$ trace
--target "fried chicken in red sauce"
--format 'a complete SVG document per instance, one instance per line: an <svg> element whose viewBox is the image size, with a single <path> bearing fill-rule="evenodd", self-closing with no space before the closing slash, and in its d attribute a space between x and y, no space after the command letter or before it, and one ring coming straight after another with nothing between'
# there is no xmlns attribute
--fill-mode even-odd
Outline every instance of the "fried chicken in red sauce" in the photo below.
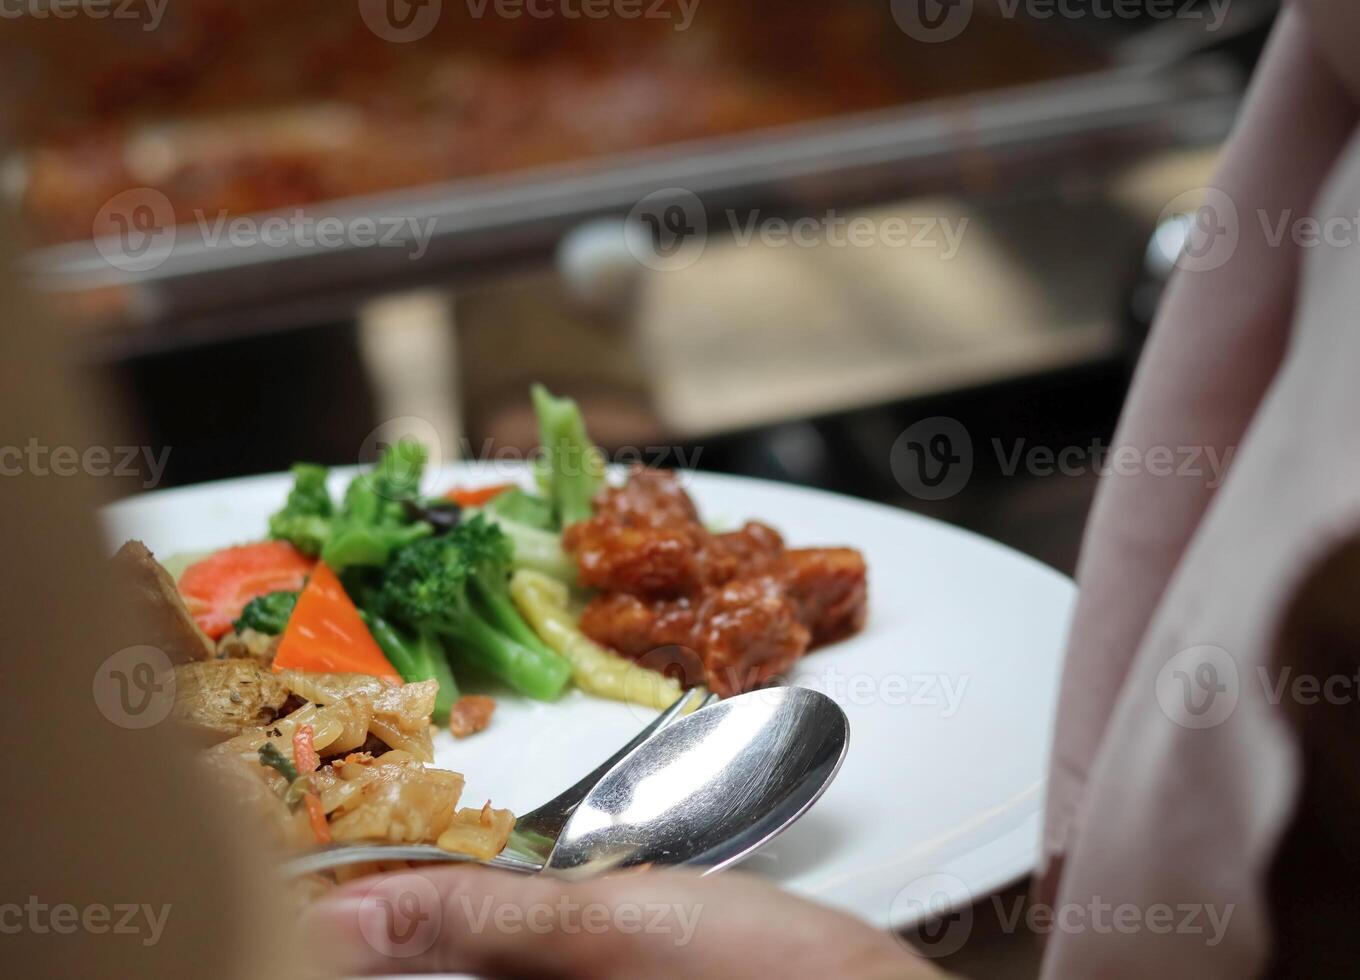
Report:
<svg viewBox="0 0 1360 980"><path fill-rule="evenodd" d="M702 663L707 686L724 697L761 686L785 672L812 647L845 638L862 628L867 611L867 569L861 553L850 548L786 549L777 530L753 521L737 531L715 535L704 529L696 509L673 473L636 467L623 487L605 489L596 497L594 517L566 529L562 542L577 560L581 583L601 592L585 609L580 629L592 639L636 660L662 648L679 647L692 651Z"/></svg>
<svg viewBox="0 0 1360 980"><path fill-rule="evenodd" d="M703 583L698 551L708 536L689 498L668 473L637 468L623 487L603 489L597 496L595 517L565 529L562 545L577 558L580 584L606 592L621 592L654 597L684 596L698 590Z"/></svg>
<svg viewBox="0 0 1360 980"><path fill-rule="evenodd" d="M590 602L583 612L580 627L586 635L628 657L638 659L661 647L677 646L696 649L697 609L690 598L664 599L644 598L623 592L603 593Z"/></svg>
<svg viewBox="0 0 1360 980"><path fill-rule="evenodd" d="M856 550L848 548L812 548L785 551L778 571L785 584L786 591L800 609L800 621L811 631L813 647L832 643L853 635L863 627L867 612L867 575L863 556Z"/></svg>
<svg viewBox="0 0 1360 980"><path fill-rule="evenodd" d="M705 667L708 687L723 697L760 687L786 672L810 647L811 633L799 620L800 607L790 598L779 577L763 576L755 579L739 579L709 590L701 601L697 615L697 648Z"/></svg>

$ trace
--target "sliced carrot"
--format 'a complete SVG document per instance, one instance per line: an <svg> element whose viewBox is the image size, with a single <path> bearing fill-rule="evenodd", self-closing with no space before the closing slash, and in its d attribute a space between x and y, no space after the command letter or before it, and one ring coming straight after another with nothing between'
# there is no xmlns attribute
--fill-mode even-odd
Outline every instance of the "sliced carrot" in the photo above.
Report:
<svg viewBox="0 0 1360 980"><path fill-rule="evenodd" d="M445 494L445 499L452 501L462 507L480 507L501 494L513 488L515 484L508 483L479 488L456 488L449 491Z"/></svg>
<svg viewBox="0 0 1360 980"><path fill-rule="evenodd" d="M310 825L316 841L321 844L331 843L331 834L324 810L320 800L316 793L309 791L303 794L303 800L306 807Z"/></svg>
<svg viewBox="0 0 1360 980"><path fill-rule="evenodd" d="M302 587L315 562L285 541L268 541L223 549L187 567L177 583L190 614L209 637L216 640L229 631L249 600L277 591L296 591Z"/></svg>
<svg viewBox="0 0 1360 980"><path fill-rule="evenodd" d="M383 654L334 572L323 563L318 562L301 593L278 646L273 662L273 670L291 669L317 673L362 673L401 682L400 676Z"/></svg>
<svg viewBox="0 0 1360 980"><path fill-rule="evenodd" d="M299 774L307 774L315 771L320 766L320 758L314 747L313 740L314 731L311 725L302 725L294 732L293 741L294 764Z"/></svg>

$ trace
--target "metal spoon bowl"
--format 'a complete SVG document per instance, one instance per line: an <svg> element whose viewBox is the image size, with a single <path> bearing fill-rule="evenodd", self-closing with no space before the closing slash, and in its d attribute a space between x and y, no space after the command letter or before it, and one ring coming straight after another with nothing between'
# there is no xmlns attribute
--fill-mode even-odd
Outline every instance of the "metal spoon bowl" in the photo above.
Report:
<svg viewBox="0 0 1360 980"><path fill-rule="evenodd" d="M786 687L753 692L714 704L665 728L613 767L575 810L549 856L545 872L575 878L636 866L700 866L708 873L732 866L793 824L823 794L839 770L848 748L849 726L843 710L829 697L809 689Z"/></svg>

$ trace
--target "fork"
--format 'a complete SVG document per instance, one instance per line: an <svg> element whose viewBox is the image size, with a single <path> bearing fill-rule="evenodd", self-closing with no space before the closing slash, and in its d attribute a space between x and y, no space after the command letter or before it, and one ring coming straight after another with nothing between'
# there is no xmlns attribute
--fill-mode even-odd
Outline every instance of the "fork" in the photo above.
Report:
<svg viewBox="0 0 1360 980"><path fill-rule="evenodd" d="M631 740L574 785L540 806L518 817L505 849L493 859L481 863L506 870L533 874L543 869L567 821L593 788L615 765L654 735L681 717L699 688L685 692ZM444 863L473 862L478 859L425 844L398 844L363 843L337 845L294 858L283 864L285 876L296 877L358 863L389 861L435 862ZM718 700L717 694L707 693L693 710L698 711Z"/></svg>

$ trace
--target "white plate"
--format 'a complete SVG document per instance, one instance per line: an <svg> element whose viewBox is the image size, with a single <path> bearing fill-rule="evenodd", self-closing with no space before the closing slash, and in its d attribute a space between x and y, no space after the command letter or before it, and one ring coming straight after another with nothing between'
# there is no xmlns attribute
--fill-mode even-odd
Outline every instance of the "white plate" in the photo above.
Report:
<svg viewBox="0 0 1360 980"><path fill-rule="evenodd" d="M1029 558L967 532L888 507L798 487L716 475L692 474L686 482L706 519L729 523L755 518L779 528L793 545L851 545L866 554L870 578L870 617L862 634L804 658L790 679L832 695L846 709L852 729L848 756L834 785L800 822L749 861L744 869L771 878L792 891L850 911L879 926L905 927L941 907L984 895L1025 875L1035 866L1045 767L1063 640L1075 593L1071 580ZM437 763L466 774L466 803L493 802L519 812L534 807L579 778L638 730L650 713L572 691L558 704L537 704L507 694L487 732L459 743L443 732L436 743ZM105 511L106 529L116 541L138 536L158 555L206 549L261 538L267 515L280 506L290 482L286 475L271 475L153 493L119 503ZM435 486L474 485L506 479L505 466L459 465L439 472ZM336 471L337 491L347 475Z"/></svg>

